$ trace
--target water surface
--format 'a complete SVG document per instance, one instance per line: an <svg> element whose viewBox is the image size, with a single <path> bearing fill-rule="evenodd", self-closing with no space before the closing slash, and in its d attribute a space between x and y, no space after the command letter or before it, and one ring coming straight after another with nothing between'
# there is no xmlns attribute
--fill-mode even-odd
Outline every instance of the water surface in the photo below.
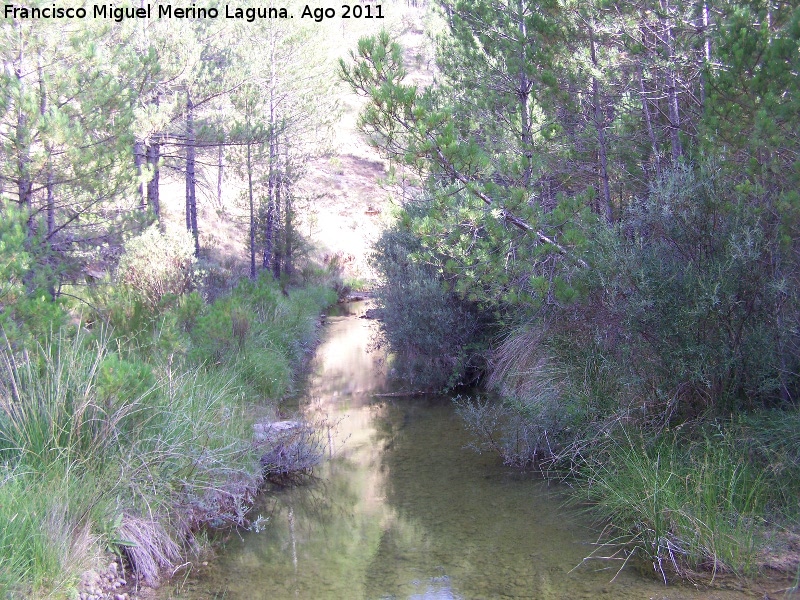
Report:
<svg viewBox="0 0 800 600"><path fill-rule="evenodd" d="M495 455L479 455L463 448L469 441L447 397L393 397L386 381L380 352L371 352L372 322L357 317L365 311L359 303L351 308L357 314L330 317L299 407L312 418L325 420L324 439L332 456L308 483L297 487L276 488L263 495L254 511L267 519L261 532L232 532L212 564L180 584L177 598L360 600L399 599L525 599L576 598L643 599L728 599L753 597L734 590L703 590L688 586L664 586L652 573L640 573L630 565L619 574L620 561L583 559L596 549L597 532L577 511L566 507L557 487L501 466Z"/></svg>

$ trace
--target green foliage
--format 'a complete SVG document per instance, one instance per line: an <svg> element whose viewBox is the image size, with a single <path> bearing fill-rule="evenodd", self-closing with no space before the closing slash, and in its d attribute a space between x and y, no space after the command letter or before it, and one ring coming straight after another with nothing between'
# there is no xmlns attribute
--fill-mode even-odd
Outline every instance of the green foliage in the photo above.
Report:
<svg viewBox="0 0 800 600"><path fill-rule="evenodd" d="M536 320L521 315L522 324L496 346L490 380L522 412L538 414L543 390L558 413L578 420L564 430L574 439L589 435L606 420L622 415L633 416L638 422L658 427L685 422L709 413L719 415L767 406L787 405L786 398L797 393L797 360L792 349L798 346L798 297L789 282L797 279L797 268L790 256L777 252L780 223L709 173L680 167L663 179L646 199L628 208L617 227L598 226L593 235L595 252L592 268L572 277L570 289L580 291L571 303L557 302L540 311ZM558 450L556 430L550 423L551 445Z"/></svg>
<svg viewBox="0 0 800 600"><path fill-rule="evenodd" d="M232 311L236 309L232 297L218 299L202 316L198 317L195 328L191 331L192 343L191 356L194 361L214 364L219 363L223 358L230 355L236 348L233 327Z"/></svg>
<svg viewBox="0 0 800 600"><path fill-rule="evenodd" d="M685 567L717 573L728 572L751 576L756 570L758 549L755 542L761 530L766 503L770 495L770 483L763 472L750 462L746 446L740 443L733 431L714 426L701 431L698 440L681 439L679 435L665 434L651 439L636 432L627 432L602 444L580 466L583 497L592 503L592 512L613 526L607 544L614 546L627 545L653 563L655 569L666 579L666 569L673 569L680 574Z"/></svg>
<svg viewBox="0 0 800 600"><path fill-rule="evenodd" d="M800 409L792 410L776 410L760 411L742 416L736 421L737 435L743 447L748 448L750 458L757 469L763 470L770 484L769 490L770 498L769 508L777 514L776 518L797 526L800 522Z"/></svg>
<svg viewBox="0 0 800 600"><path fill-rule="evenodd" d="M291 388L292 368L312 343L318 315L323 308L335 301L335 291L314 287L298 289L286 296L269 274L264 274L258 281L242 280L230 295L219 299L197 318L195 327L191 332L192 347L189 354L192 360L210 365L225 365L237 374L237 380L259 397L280 398Z"/></svg>
<svg viewBox="0 0 800 600"><path fill-rule="evenodd" d="M62 337L56 337L36 352L17 355L7 348L0 356L3 372L0 381L0 394L2 401L0 408L0 450L5 460L15 465L18 461L37 469L42 469L57 461L80 461L95 457L102 457L112 442L111 436L127 412L127 405L114 411L106 411L97 400L96 382L101 363L105 357L105 349L98 349L97 353L83 352L81 336L72 341Z"/></svg>
<svg viewBox="0 0 800 600"><path fill-rule="evenodd" d="M29 267L30 258L25 249L25 238L26 238L24 213L12 205L4 205L0 221L0 304L3 310L0 316L7 318L7 307L13 306L24 293L23 278Z"/></svg>
<svg viewBox="0 0 800 600"><path fill-rule="evenodd" d="M58 329L63 322L65 315L60 303L53 302L51 294L47 289L40 286L41 282L31 277L32 273L31 269L34 259L29 249L30 244L27 236L25 212L12 205L6 205L4 200L0 200L0 327L4 331L7 341L13 345L30 342L31 339L40 339L54 329Z"/></svg>
<svg viewBox="0 0 800 600"><path fill-rule="evenodd" d="M130 361L120 358L117 353L109 353L103 359L99 366L96 384L97 388L98 400L105 406L107 410L116 405L127 402L132 398L143 397L155 386L155 380L151 366L135 359Z"/></svg>
<svg viewBox="0 0 800 600"><path fill-rule="evenodd" d="M33 591L43 587L65 592L69 587L72 570L87 559L85 554L91 545L89 533L80 523L80 513L91 500L91 494L75 476L71 477L62 469L54 467L42 472L31 472L27 466L11 468L6 464L0 472L0 598L11 599L31 596Z"/></svg>
<svg viewBox="0 0 800 600"><path fill-rule="evenodd" d="M197 291L193 291L188 294L185 294L180 297L174 309L175 315L176 323L181 331L188 332L194 329L198 319L205 309L206 305L201 296Z"/></svg>
<svg viewBox="0 0 800 600"><path fill-rule="evenodd" d="M250 340L239 356L236 368L237 377L260 398L282 398L290 389L293 374L291 358L279 349L262 345L261 342L271 343L268 336L259 336Z"/></svg>
<svg viewBox="0 0 800 600"><path fill-rule="evenodd" d="M481 315L474 305L464 301L451 291L435 270L412 260L413 255L419 248L419 240L400 224L394 229L386 230L376 245L373 260L383 279L374 292L381 307L380 329L396 359L392 364L395 376L411 388L440 389L454 386L468 380L479 352L477 348L481 331Z"/></svg>
<svg viewBox="0 0 800 600"><path fill-rule="evenodd" d="M625 361L631 378L636 377L652 397L664 403L661 410L676 411L684 420L707 410L722 412L778 403L783 392L796 386L789 373L796 372L795 361L785 355L789 346L797 343L796 309L799 298L787 287L796 267L777 251L777 223L746 198L727 188L711 174L680 169L662 182L645 202L631 208L621 226L633 233L627 240L617 237L598 262L595 284L605 295L604 302L611 319L624 329L626 342L618 346L620 353L616 360Z"/></svg>
<svg viewBox="0 0 800 600"><path fill-rule="evenodd" d="M291 387L294 366L313 342L320 311L335 300L335 292L321 288L297 289L287 296L269 275L256 282L244 281L230 294L207 306L198 293L154 295L140 294L148 287L118 291L96 288L92 300L117 329L111 330L96 323L92 331L64 329L45 335L43 344L18 348L9 344L1 354L0 397L0 520L0 554L0 595L14 597L19 593L69 591L75 578L105 547L124 555L142 581L154 583L160 570L175 565L181 554L181 544L206 523L244 524L244 512L262 477L245 411L248 403L282 397Z"/></svg>
<svg viewBox="0 0 800 600"><path fill-rule="evenodd" d="M118 280L133 292L134 297L151 309L155 308L169 295L178 296L190 290L193 284L193 266L196 260L194 254L194 240L187 231L175 229L162 234L155 224L139 236L132 239L127 243L118 268Z"/></svg>
<svg viewBox="0 0 800 600"><path fill-rule="evenodd" d="M532 319L519 309L522 323L495 346L489 383L504 396L498 403L461 404L459 410L481 448L491 448L512 464L538 463L552 476L569 478L593 505L599 518L612 524L606 544L633 547L665 576L668 570L730 571L749 576L757 571L767 518L797 527L798 495L797 415L788 399L797 395L798 300L796 258L780 250L781 219L710 170L677 167L644 199L624 212L617 227L598 226L593 233L595 253L591 269L574 275L570 285L581 293L575 302L549 304ZM720 425L706 425L709 415L721 419ZM674 424L684 429L681 435L669 433Z"/></svg>

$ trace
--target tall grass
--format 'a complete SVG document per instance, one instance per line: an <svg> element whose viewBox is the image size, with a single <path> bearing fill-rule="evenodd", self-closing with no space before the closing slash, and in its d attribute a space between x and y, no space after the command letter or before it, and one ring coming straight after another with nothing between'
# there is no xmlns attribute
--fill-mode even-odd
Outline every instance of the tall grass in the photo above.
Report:
<svg viewBox="0 0 800 600"><path fill-rule="evenodd" d="M584 460L577 479L584 499L590 501L591 511L608 525L606 545L624 546L652 562L654 568L666 581L668 572L701 571L710 573L731 572L741 575L753 575L758 567L758 550L756 538L764 521L764 512L771 492L763 471L751 464L746 447L739 443L733 433L719 428L709 428L693 441L675 433L652 437L626 430L594 450L591 457Z"/></svg>
<svg viewBox="0 0 800 600"><path fill-rule="evenodd" d="M278 399L291 384L292 368L311 343L319 313L332 296L323 290L307 290L287 299L273 283L248 284L213 307L193 306L188 335L180 330L180 321L168 311L138 320L129 332L55 332L39 345L17 350L9 345L0 351L0 598L45 594L75 588L78 573L94 564L105 551L123 554L136 575L146 583L155 583L160 573L175 566L185 552L197 545L195 533L207 524L245 524L247 510L263 478L258 451L252 442L246 408L255 400ZM213 327L201 328L209 314L217 320ZM218 361L209 360L218 349L223 350Z"/></svg>
<svg viewBox="0 0 800 600"><path fill-rule="evenodd" d="M16 456L20 462L34 469L40 469L60 460L71 462L104 454L110 434L133 405L126 405L113 412L105 409L98 403L96 385L98 372L106 353L104 344L98 345L94 352L85 352L81 347L85 339L80 335L72 342L59 333L38 348L16 354L8 346L0 355L0 363L4 372L0 380L0 453L7 461Z"/></svg>
<svg viewBox="0 0 800 600"><path fill-rule="evenodd" d="M69 571L70 557L85 565L106 546L129 553L133 567L146 581L154 582L159 569L178 559L177 540L206 520L234 511L227 505L235 487L251 493L259 482L258 462L251 446L245 441L242 409L224 374L208 374L191 369L136 396L118 398L112 405L98 393L100 366L107 355L107 345L79 334L72 341L57 333L38 353L26 352L17 357L9 350L0 353L6 371L0 385L0 450L7 466L1 490L3 511L9 511L0 539L0 562L8 580L25 581L34 587L52 585L53 574Z"/></svg>

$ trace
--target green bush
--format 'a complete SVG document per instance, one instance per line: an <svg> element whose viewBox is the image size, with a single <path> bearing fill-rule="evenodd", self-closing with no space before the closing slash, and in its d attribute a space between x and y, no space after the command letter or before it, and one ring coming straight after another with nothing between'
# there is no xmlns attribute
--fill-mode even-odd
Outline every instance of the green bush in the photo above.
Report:
<svg viewBox="0 0 800 600"><path fill-rule="evenodd" d="M790 374L797 372L795 359L785 363L790 345L797 343L798 324L792 316L798 297L789 287L790 264L777 251L777 230L757 204L726 187L707 173L678 168L655 188L647 200L631 207L622 226L633 233L607 249L601 267L605 272L606 305L627 333L618 359L630 363L629 370L644 375L644 383L663 408L681 418L691 418L709 409L722 412L779 403L782 393L797 387Z"/></svg>
<svg viewBox="0 0 800 600"><path fill-rule="evenodd" d="M594 235L596 253L591 267L572 276L571 285L582 294L569 304L552 303L531 319L522 313L519 326L496 345L490 382L522 412L550 415L541 399L541 390L552 390L545 403L575 417L568 428L568 438L578 439L604 429L603 423L622 417L648 426L665 427L705 416L784 405L798 392L799 297L790 282L798 277L790 256L778 252L776 225L760 207L703 171L679 167L656 186L647 198L630 206L617 226L598 225ZM546 420L537 423L555 431Z"/></svg>
<svg viewBox="0 0 800 600"><path fill-rule="evenodd" d="M174 310L177 325L183 332L190 332L195 326L199 317L203 314L206 308L206 304L200 294L196 291L184 295L179 298Z"/></svg>
<svg viewBox="0 0 800 600"><path fill-rule="evenodd" d="M196 261L194 254L194 242L190 233L182 229L171 229L164 233L160 232L157 225L153 225L140 235L128 241L118 267L118 280L132 291L138 299L151 309L156 309L167 295L177 297L191 289L193 285L193 267Z"/></svg>
<svg viewBox="0 0 800 600"><path fill-rule="evenodd" d="M395 359L392 363L393 375L409 388L440 389L451 387L469 380L480 356L480 341L485 325L482 315L475 305L459 298L436 273L433 269L413 262L410 256L419 248L420 240L400 223L392 229L385 230L375 247L372 262L382 277L374 292L380 308L380 331Z"/></svg>
<svg viewBox="0 0 800 600"><path fill-rule="evenodd" d="M34 591L44 586L65 596L73 580L73 572L89 562L95 555L91 533L81 515L91 503L93 491L85 488L80 480L63 469L63 465L54 466L42 472L31 472L28 467L10 468L6 465L0 468L0 599L31 598Z"/></svg>
<svg viewBox="0 0 800 600"><path fill-rule="evenodd" d="M50 290L45 289L53 283L49 278L50 267L35 264L35 256L29 249L30 243L27 232L27 218L25 212L18 210L13 204L9 203L0 207L0 327L8 343L18 346L46 337L52 330L58 330L65 320L65 312L60 301L54 302ZM37 271L42 273L42 277L37 277ZM44 271L49 271L45 277Z"/></svg>
<svg viewBox="0 0 800 600"><path fill-rule="evenodd" d="M102 360L99 366L97 378L97 390L98 400L107 410L122 403L130 402L132 398L144 397L155 385L155 379L151 366L135 359L131 361L120 358L117 353L109 353Z"/></svg>
<svg viewBox="0 0 800 600"><path fill-rule="evenodd" d="M230 297L224 297L213 303L202 315L197 318L195 327L191 331L192 346L190 353L192 360L201 363L216 364L221 362L226 357L230 356L237 347L234 336L232 312L237 309L234 299Z"/></svg>

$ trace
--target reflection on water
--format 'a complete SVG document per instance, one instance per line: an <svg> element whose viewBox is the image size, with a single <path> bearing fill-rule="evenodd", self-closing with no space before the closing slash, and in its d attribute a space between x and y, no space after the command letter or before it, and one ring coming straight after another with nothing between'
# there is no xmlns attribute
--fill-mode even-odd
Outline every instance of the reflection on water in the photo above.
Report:
<svg viewBox="0 0 800 600"><path fill-rule="evenodd" d="M378 353L370 353L371 323L354 315L329 318L324 342L319 348L301 409L327 418L333 457L322 466L314 480L302 486L271 490L254 509L269 520L264 531L232 534L208 570L180 585L179 598L376 600L605 598L624 599L661 598L741 598L745 595L732 591L700 591L684 587L665 587L656 580L627 570L610 583L619 565L596 561L574 569L592 550L593 533L575 513L564 508L556 492L545 483L501 468L495 456L477 455L462 448L468 441L448 398L405 398L389 395ZM364 307L356 304L352 311L363 314Z"/></svg>

